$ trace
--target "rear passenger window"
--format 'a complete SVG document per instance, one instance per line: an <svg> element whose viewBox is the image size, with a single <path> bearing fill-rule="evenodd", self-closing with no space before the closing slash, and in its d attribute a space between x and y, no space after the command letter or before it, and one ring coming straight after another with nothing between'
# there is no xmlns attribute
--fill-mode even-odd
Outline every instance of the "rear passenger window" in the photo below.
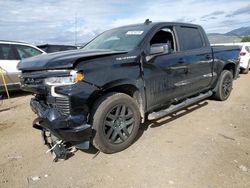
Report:
<svg viewBox="0 0 250 188"><path fill-rule="evenodd" d="M200 32L198 28L192 27L180 27L181 34L180 35L180 41L182 45L181 46L181 50L185 51L186 50L190 50L202 48L204 45L202 37Z"/></svg>
<svg viewBox="0 0 250 188"><path fill-rule="evenodd" d="M18 60L18 58L15 53L15 51L14 51L12 46L8 44L0 44L0 60Z"/></svg>

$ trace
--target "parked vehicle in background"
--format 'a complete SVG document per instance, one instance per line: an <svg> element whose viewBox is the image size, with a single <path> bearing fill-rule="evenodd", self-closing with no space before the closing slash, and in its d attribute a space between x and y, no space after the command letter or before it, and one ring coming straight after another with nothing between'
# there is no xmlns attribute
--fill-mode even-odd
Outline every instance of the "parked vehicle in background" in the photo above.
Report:
<svg viewBox="0 0 250 188"><path fill-rule="evenodd" d="M238 43L229 43L213 44L217 46L219 45L220 46L224 46L237 45L241 48L240 55L240 68L242 73L244 74L248 74L250 66L250 42L242 42Z"/></svg>
<svg viewBox="0 0 250 188"><path fill-rule="evenodd" d="M52 53L61 51L74 50L78 49L77 46L69 45L57 45L49 44L45 44L43 45L37 45L37 47L41 49L47 53Z"/></svg>
<svg viewBox="0 0 250 188"><path fill-rule="evenodd" d="M244 45L242 46L240 54L240 66L242 70L242 73L247 74L248 74L250 66L250 43L246 45Z"/></svg>
<svg viewBox="0 0 250 188"><path fill-rule="evenodd" d="M153 23L147 20L144 24L129 25L109 30L96 37L83 48L79 50L50 54L21 61L18 66L22 73L21 77L22 89L35 93L35 97L30 101L31 108L39 116L33 123L33 127L42 131L45 142L55 154L57 158L67 158L68 152L66 145L70 144L82 149L87 149L91 143L102 152L109 153L119 152L132 144L136 137L140 124L147 119L152 120L168 115L211 96L218 100L223 101L229 97L233 83L233 79L237 77L237 66L240 50L238 46L222 46L211 47L203 28L199 25L167 22Z"/></svg>
<svg viewBox="0 0 250 188"><path fill-rule="evenodd" d="M1 41L0 39L0 67L2 68L7 85L8 90L16 90L20 89L20 84L19 77L20 71L18 71L16 67L20 60L26 58L39 55L41 54L45 54L45 52L35 46L26 43L9 41ZM0 77L0 92L2 92L5 90L4 87L2 77Z"/></svg>

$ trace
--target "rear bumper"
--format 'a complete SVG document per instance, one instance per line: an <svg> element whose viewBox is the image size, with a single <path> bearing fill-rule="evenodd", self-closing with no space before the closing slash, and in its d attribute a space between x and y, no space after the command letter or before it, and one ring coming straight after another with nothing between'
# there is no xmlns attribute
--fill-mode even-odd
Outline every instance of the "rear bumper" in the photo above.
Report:
<svg viewBox="0 0 250 188"><path fill-rule="evenodd" d="M37 100L32 98L30 104L32 109L38 116L38 118L34 120L33 125L33 127L41 130L44 129L48 130L53 134L60 139L64 141L69 142L74 145L80 144L84 142L89 141L92 136L92 129L90 125L86 123L86 117L83 116L85 115L66 116L64 115L59 111L55 108L47 107L49 106L44 105Z"/></svg>
<svg viewBox="0 0 250 188"><path fill-rule="evenodd" d="M242 69L246 69L248 66L248 61L240 61L240 68Z"/></svg>

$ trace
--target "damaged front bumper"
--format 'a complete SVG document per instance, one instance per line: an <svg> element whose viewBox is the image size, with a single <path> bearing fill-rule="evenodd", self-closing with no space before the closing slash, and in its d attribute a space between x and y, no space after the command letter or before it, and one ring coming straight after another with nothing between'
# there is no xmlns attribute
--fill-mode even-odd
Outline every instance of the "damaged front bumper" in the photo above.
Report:
<svg viewBox="0 0 250 188"><path fill-rule="evenodd" d="M53 135L64 142L67 142L75 146L80 149L87 149L89 148L90 140L92 136L92 129L90 125L86 123L86 117L83 115L65 115L62 113L56 108L50 107L46 105L41 101L40 101L35 98L32 98L30 104L32 109L38 116L39 117L35 119L33 123L33 127L42 130L50 131Z"/></svg>

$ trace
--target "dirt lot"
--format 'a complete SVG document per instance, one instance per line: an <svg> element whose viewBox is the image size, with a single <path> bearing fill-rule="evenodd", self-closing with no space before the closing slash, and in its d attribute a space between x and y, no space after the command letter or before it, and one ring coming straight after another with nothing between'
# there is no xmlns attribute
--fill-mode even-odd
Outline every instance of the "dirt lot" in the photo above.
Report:
<svg viewBox="0 0 250 188"><path fill-rule="evenodd" d="M142 125L138 139L131 147L126 150L116 154L109 155L101 153L95 157L95 152L92 148L88 153L80 151L76 152L74 156L68 160L54 163L50 154L44 153L47 149L41 142L40 132L30 127L35 116L29 108L30 95L16 96L9 100L4 100L0 108L0 187L97 187L188 187L192 188L197 187L213 188L218 187L250 187L250 75L241 75L241 78L234 82L234 89L229 100L222 102L208 100L176 114L176 115ZM39 176L39 180L33 181L34 176Z"/></svg>

